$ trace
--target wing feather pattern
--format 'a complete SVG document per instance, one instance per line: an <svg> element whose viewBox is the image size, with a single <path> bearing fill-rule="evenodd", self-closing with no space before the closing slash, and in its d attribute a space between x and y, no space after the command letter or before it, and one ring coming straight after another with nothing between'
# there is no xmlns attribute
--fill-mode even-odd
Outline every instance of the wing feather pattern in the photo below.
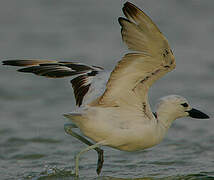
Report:
<svg viewBox="0 0 214 180"><path fill-rule="evenodd" d="M93 89L94 80L95 76L98 76L103 73L104 69L100 67L96 66L89 66L84 64L78 63L68 62L53 60L5 60L7 61L3 61L3 65L7 65L25 67L17 70L20 72L28 73L32 73L40 76L44 76L50 78L60 78L73 76L71 82L73 88L77 106L85 105L84 100L87 101L87 99L97 98L98 95L102 95L98 91L96 94L91 92L91 89ZM104 77L104 79L102 79L101 85L105 87L107 81Z"/></svg>
<svg viewBox="0 0 214 180"><path fill-rule="evenodd" d="M102 96L99 100L99 104L103 104L111 106L138 106L142 109L143 105L145 112L149 113L149 116L152 116L152 112L150 110L150 106L147 107L148 103L148 90L153 83L160 78L165 74L175 68L175 60L171 50L169 46L168 42L158 28L146 14L134 5L128 2L124 4L123 11L126 17L126 18L121 17L118 19L121 26L121 34L123 40L130 50L138 51L135 53L130 53L125 55L112 72L108 81L106 90Z"/></svg>
<svg viewBox="0 0 214 180"><path fill-rule="evenodd" d="M11 60L3 61L4 65L18 66L23 67L17 71L28 73L33 73L37 75L52 78L61 78L70 76L74 76L71 82L73 87L77 105L80 106L83 104L95 105L97 104L105 106L127 106L128 108L132 107L137 110L136 106L143 109L145 115L152 116L153 115L148 104L148 90L153 83L168 72L172 71L175 67L175 60L167 40L163 35L158 28L146 14L130 2L124 3L123 12L126 18L120 17L118 20L121 26L121 31L122 39L129 49L136 52L126 54L118 63L114 70L112 72L110 76L100 67L94 66L89 66L84 64L60 61L56 60Z"/></svg>

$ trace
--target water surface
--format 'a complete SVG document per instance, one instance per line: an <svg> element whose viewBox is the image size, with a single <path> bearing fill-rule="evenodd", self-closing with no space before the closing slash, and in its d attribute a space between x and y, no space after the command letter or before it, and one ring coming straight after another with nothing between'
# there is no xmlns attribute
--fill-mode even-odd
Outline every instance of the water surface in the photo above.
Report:
<svg viewBox="0 0 214 180"><path fill-rule="evenodd" d="M64 133L63 124L68 121L61 115L74 109L74 100L69 79L53 80L15 72L14 68L0 66L0 116L0 174L2 180L11 179L32 179L36 180L57 179L73 179L74 163L74 155L86 146ZM124 53L128 51L122 43L120 35L120 28L116 18L122 15L121 7L124 2L111 0L105 1L92 0L88 1L80 0L61 1L25 0L20 1L4 0L0 2L0 59L31 58L59 59L98 65L111 70ZM201 1L197 0L181 1L164 0L160 2L153 0L148 1L132 1L144 10L155 22L167 37L173 49L177 62L176 70L163 78L154 85L150 93L150 99L153 107L158 98L171 94L178 94L187 98L191 104L213 117L214 97L214 62L213 58L214 28L213 14L214 1ZM101 176L97 177L95 172L96 166L96 152L89 152L82 156L80 164L80 179L145 179L192 179L214 179L214 122L212 117L210 121L200 121L184 118L178 120L174 123L167 136L161 144L149 150L133 153L122 152L105 147L105 162Z"/></svg>

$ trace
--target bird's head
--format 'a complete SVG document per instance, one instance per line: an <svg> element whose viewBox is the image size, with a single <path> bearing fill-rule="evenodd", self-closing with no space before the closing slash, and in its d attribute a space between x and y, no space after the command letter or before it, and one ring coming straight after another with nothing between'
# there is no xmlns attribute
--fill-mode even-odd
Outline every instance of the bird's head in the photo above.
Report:
<svg viewBox="0 0 214 180"><path fill-rule="evenodd" d="M174 120L178 118L186 117L190 116L189 117L200 119L209 119L209 116L202 112L196 109L192 108L186 99L180 96L176 95L170 95L160 99L159 102L156 107L157 109L157 113L156 111L157 117L160 121L162 121L168 128Z"/></svg>

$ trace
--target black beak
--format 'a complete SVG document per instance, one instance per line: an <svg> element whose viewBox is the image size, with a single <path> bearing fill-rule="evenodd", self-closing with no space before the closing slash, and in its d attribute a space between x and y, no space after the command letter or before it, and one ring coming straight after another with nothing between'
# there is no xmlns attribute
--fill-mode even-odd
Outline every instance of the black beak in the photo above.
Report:
<svg viewBox="0 0 214 180"><path fill-rule="evenodd" d="M190 117L194 118L203 119L209 119L209 116L202 112L196 109L192 108L190 111L186 111L188 112Z"/></svg>

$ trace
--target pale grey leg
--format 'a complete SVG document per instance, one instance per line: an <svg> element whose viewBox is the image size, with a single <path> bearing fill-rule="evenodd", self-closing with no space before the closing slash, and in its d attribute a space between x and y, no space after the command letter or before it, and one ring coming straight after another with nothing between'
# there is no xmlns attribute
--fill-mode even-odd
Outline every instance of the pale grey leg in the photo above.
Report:
<svg viewBox="0 0 214 180"><path fill-rule="evenodd" d="M72 132L72 128L76 128L78 127L74 124L65 124L64 127L66 133L73 136L74 137L78 139L82 142L90 146L88 148L94 145L94 144L89 141L85 138L77 133L73 131ZM103 150L99 148L97 147L99 146L92 148L90 148L96 150L98 154L98 158L97 167L96 171L98 175L99 175L102 169L103 163L104 163L104 159ZM77 168L77 162L76 164L76 170ZM82 155L81 151L79 154L81 153ZM78 169L77 172L79 169L78 167Z"/></svg>
<svg viewBox="0 0 214 180"><path fill-rule="evenodd" d="M82 154L90 150L97 148L102 144L99 143L95 143L97 144L94 144L86 148L79 152L79 155L78 153L75 159L75 175L78 176L79 176L79 159Z"/></svg>

